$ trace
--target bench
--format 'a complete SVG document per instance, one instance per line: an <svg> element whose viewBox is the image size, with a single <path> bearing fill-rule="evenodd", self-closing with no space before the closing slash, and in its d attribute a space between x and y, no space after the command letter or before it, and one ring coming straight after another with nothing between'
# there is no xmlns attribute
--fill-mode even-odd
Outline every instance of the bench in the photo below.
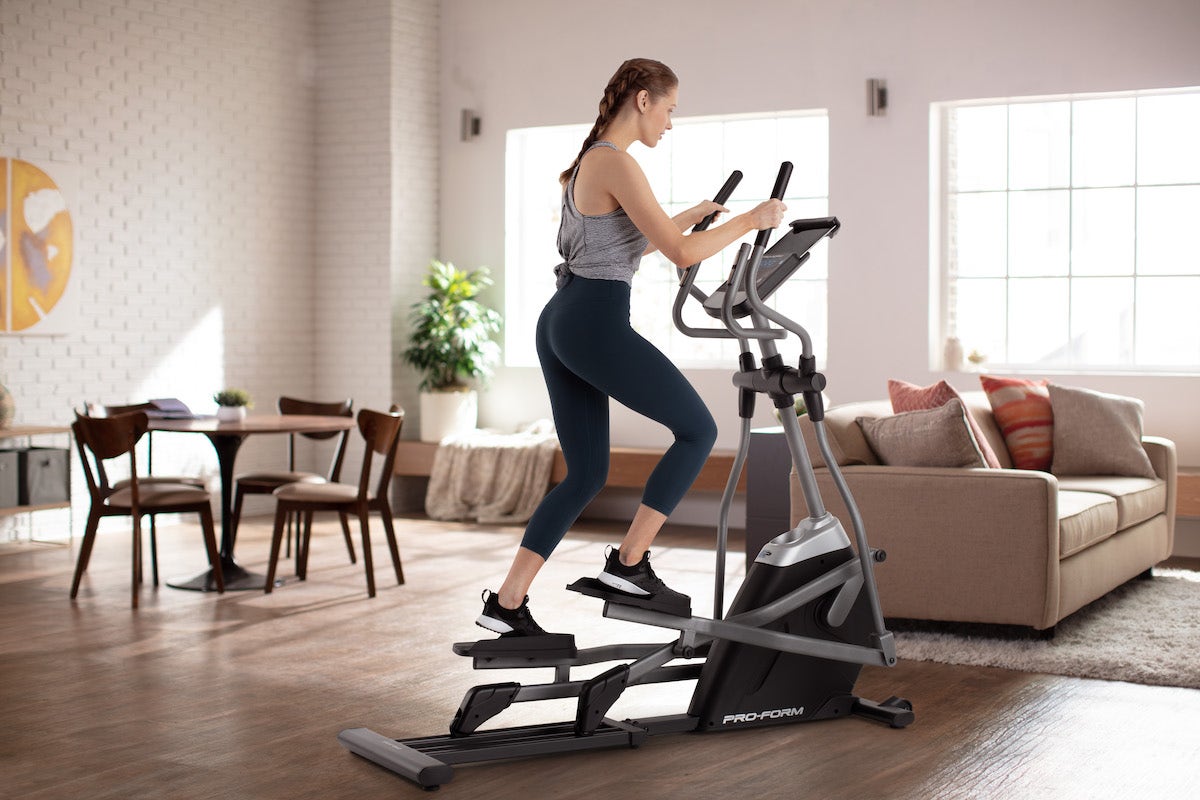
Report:
<svg viewBox="0 0 1200 800"><path fill-rule="evenodd" d="M606 488L622 488L641 489L665 451L651 448L612 447L610 451L610 468L606 484ZM394 469L394 475L404 477L430 477L438 443L403 440L398 445ZM732 451L713 451L693 486L693 490L723 492L735 457ZM567 475L565 462L560 451L556 455L550 478L552 484L560 482ZM737 488L738 493L745 493L746 476L744 470Z"/></svg>

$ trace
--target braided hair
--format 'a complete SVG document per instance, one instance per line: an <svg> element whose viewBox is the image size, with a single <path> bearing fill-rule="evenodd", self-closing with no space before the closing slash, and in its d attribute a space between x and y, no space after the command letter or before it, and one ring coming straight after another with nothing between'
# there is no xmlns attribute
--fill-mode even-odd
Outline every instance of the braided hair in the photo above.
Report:
<svg viewBox="0 0 1200 800"><path fill-rule="evenodd" d="M640 58L626 60L614 74L607 85L599 105L599 114L579 153L569 167L560 174L560 183L566 185L583 156L598 139L602 132L616 116L627 99L644 89L656 98L664 96L678 85L677 75L667 66L656 60Z"/></svg>

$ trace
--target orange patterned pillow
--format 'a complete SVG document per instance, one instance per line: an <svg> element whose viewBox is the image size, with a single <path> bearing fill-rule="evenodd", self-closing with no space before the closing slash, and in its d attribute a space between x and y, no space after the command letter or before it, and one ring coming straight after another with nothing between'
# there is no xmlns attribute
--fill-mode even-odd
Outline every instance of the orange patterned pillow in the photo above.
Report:
<svg viewBox="0 0 1200 800"><path fill-rule="evenodd" d="M995 420L1003 435L1015 468L1046 471L1050 470L1053 458L1053 414L1046 380L1037 381L981 375L979 380L992 408Z"/></svg>
<svg viewBox="0 0 1200 800"><path fill-rule="evenodd" d="M939 408L954 398L963 401L957 391L944 380L926 387L921 387L907 382L889 379L888 384L888 391L894 413L898 413ZM981 429L963 402L963 406L968 424L987 467L1000 468L1000 462Z"/></svg>

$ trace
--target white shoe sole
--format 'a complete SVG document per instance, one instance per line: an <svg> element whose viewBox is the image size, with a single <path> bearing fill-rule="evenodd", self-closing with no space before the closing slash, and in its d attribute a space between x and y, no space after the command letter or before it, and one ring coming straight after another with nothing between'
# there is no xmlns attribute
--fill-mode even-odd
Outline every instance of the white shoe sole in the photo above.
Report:
<svg viewBox="0 0 1200 800"><path fill-rule="evenodd" d="M599 581L609 587L632 595L645 597L651 594L633 583L613 574L604 571L598 577Z"/></svg>
<svg viewBox="0 0 1200 800"><path fill-rule="evenodd" d="M508 633L514 630L511 626L504 622L485 615L480 615L475 622L478 626L495 633L502 634Z"/></svg>

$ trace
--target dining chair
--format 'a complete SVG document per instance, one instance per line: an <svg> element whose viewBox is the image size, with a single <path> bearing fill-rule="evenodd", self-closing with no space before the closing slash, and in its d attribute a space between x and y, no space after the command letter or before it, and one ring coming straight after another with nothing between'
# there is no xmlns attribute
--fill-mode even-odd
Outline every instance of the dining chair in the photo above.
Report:
<svg viewBox="0 0 1200 800"><path fill-rule="evenodd" d="M153 475L153 431L147 431L146 436L146 474L139 477L139 483L143 486L158 484L179 484L201 488L207 490L207 481L204 477L185 475ZM119 405L111 405L89 402L84 404L85 413L88 417L99 418L108 417L135 412L148 412L155 408L154 404L147 402ZM110 491L118 491L129 487L130 479L126 478L109 483L108 478L104 471L103 461L96 464L99 479L110 487ZM156 547L157 532L155 520L152 515L150 522L150 541L152 552ZM158 585L157 563L152 559L152 567L154 584Z"/></svg>
<svg viewBox="0 0 1200 800"><path fill-rule="evenodd" d="M286 517L290 514L304 515L304 529L298 540L296 557L298 578L305 580L313 512L331 511L343 516L352 514L358 517L361 530L363 559L369 597L376 596L368 518L371 511L378 511L381 515L398 585L403 585L405 581L394 530L388 490L390 486L398 442L405 413L394 405L388 413L363 408L357 413L356 423L365 443L363 461L357 485L337 482L313 483L291 483L275 489L276 507L268 570L264 586L264 593L272 592ZM383 457L376 485L372 491L372 464L375 455Z"/></svg>
<svg viewBox="0 0 1200 800"><path fill-rule="evenodd" d="M287 470L257 471L236 475L234 504L232 514L232 540L236 541L245 495L270 494L280 487L292 483L317 483L336 482L340 479L349 433L349 429L340 431L291 433L288 437ZM296 470L296 455L297 435L315 441L336 439L329 471L325 474ZM276 401L279 414L353 417L353 399L333 402L317 402L282 396ZM346 515L342 513L339 517L351 564L356 562L356 555ZM291 555L293 516L288 515L286 555ZM295 520L295 529L299 531L299 520Z"/></svg>
<svg viewBox="0 0 1200 800"><path fill-rule="evenodd" d="M88 565L101 518L112 516L128 516L132 518L132 607L137 608L142 574L141 517L167 513L198 513L207 552L218 592L224 592L224 584L216 542L210 499L207 489L193 485L158 481L148 482L138 474L136 444L148 430L148 417L142 410L105 417L92 417L77 413L72 430L88 487L91 504L69 597L76 598L81 578ZM127 454L129 459L129 477L121 488L108 484L104 463ZM156 541L151 538L151 556L154 585L158 586Z"/></svg>

